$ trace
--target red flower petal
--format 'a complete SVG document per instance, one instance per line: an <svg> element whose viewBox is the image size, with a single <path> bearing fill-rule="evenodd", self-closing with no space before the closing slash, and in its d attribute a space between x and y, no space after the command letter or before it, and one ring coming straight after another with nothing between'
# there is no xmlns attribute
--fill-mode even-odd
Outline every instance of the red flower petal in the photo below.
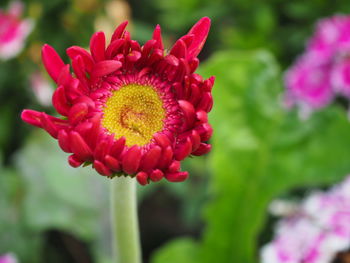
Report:
<svg viewBox="0 0 350 263"><path fill-rule="evenodd" d="M135 145L129 149L124 155L122 161L122 166L124 171L128 174L133 174L138 170L141 158L141 151L139 147Z"/></svg>
<svg viewBox="0 0 350 263"><path fill-rule="evenodd" d="M120 162L116 159L113 157L109 155L106 155L105 158L105 162L108 167L115 172L116 172L120 171L121 167Z"/></svg>
<svg viewBox="0 0 350 263"><path fill-rule="evenodd" d="M192 150L192 146L191 139L189 137L185 142L185 143L178 145L174 153L175 159L179 161L183 160L184 159L190 154Z"/></svg>
<svg viewBox="0 0 350 263"><path fill-rule="evenodd" d="M166 179L171 182L180 182L185 181L188 177L189 176L188 172L178 172L174 173L169 173L165 174Z"/></svg>
<svg viewBox="0 0 350 263"><path fill-rule="evenodd" d="M69 135L69 139L72 152L80 159L83 160L90 160L92 157L92 152L90 148L80 134L74 131L71 131Z"/></svg>
<svg viewBox="0 0 350 263"><path fill-rule="evenodd" d="M26 109L27 110L23 110L21 114L21 119L29 124L37 127L42 128L41 120L40 117L42 113L34 110L30 110Z"/></svg>
<svg viewBox="0 0 350 263"><path fill-rule="evenodd" d="M201 143L199 147L196 151L192 153L193 155L198 156L203 155L209 153L211 149L211 145L205 143Z"/></svg>
<svg viewBox="0 0 350 263"><path fill-rule="evenodd" d="M95 168L98 173L104 176L108 176L112 175L112 171L101 162L97 160L96 159L93 163L94 168Z"/></svg>
<svg viewBox="0 0 350 263"><path fill-rule="evenodd" d="M151 176L149 176L152 181L155 182L159 181L164 177L164 173L161 170L157 169L155 170L153 170L150 175Z"/></svg>
<svg viewBox="0 0 350 263"><path fill-rule="evenodd" d="M190 60L198 55L202 49L208 35L210 27L211 21L208 17L204 17L198 21L191 29L188 34L193 34L194 38L191 44L188 48L188 50L187 59Z"/></svg>
<svg viewBox="0 0 350 263"><path fill-rule="evenodd" d="M52 79L56 82L58 81L58 78L62 69L65 65L61 58L60 57L54 49L50 46L46 44L45 44L42 49L42 59L45 67L48 73Z"/></svg>
<svg viewBox="0 0 350 263"><path fill-rule="evenodd" d="M122 63L118 61L114 60L106 60L96 63L93 69L93 73L92 73L94 77L101 77L109 74L112 73L117 70L122 66Z"/></svg>
<svg viewBox="0 0 350 263"><path fill-rule="evenodd" d="M154 147L149 150L149 151L145 153L141 162L140 169L146 171L148 171L152 169L156 166L159 161L161 154L162 149L158 146L154 146Z"/></svg>
<svg viewBox="0 0 350 263"><path fill-rule="evenodd" d="M163 50L164 49L162 39L161 33L161 29L160 25L157 25L155 28L154 32L153 33L153 39L157 41L157 46L155 47Z"/></svg>
<svg viewBox="0 0 350 263"><path fill-rule="evenodd" d="M69 137L66 131L64 130L60 130L58 133L58 141L59 145L63 151L67 152L67 153L71 152L69 142Z"/></svg>
<svg viewBox="0 0 350 263"><path fill-rule="evenodd" d="M139 172L136 176L137 181L142 185L147 185L149 183L148 180L148 174L144 172Z"/></svg>
<svg viewBox="0 0 350 263"><path fill-rule="evenodd" d="M115 30L112 36L111 41L112 42L117 39L119 39L122 35L125 29L128 24L128 21L125 21L119 25Z"/></svg>
<svg viewBox="0 0 350 263"><path fill-rule="evenodd" d="M103 61L105 58L105 34L102 32L96 32L92 37L90 41L90 50L93 58L95 62Z"/></svg>
<svg viewBox="0 0 350 263"><path fill-rule="evenodd" d="M74 154L73 154L69 156L68 159L69 164L73 167L76 168L83 164L85 162L81 160Z"/></svg>

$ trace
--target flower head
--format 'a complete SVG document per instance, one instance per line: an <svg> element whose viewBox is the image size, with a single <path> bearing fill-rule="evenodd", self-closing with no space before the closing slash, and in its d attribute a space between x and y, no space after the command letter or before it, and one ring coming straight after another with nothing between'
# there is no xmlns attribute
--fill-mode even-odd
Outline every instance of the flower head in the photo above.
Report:
<svg viewBox="0 0 350 263"><path fill-rule="evenodd" d="M304 109L306 108L310 110L317 109L324 107L328 104L338 95L350 98L350 16L341 15L337 15L332 17L320 20L316 27L316 31L308 42L305 52L297 59L296 63L289 68L286 73L285 83L287 91L286 94L287 101L291 104L296 104L300 106Z"/></svg>
<svg viewBox="0 0 350 263"><path fill-rule="evenodd" d="M0 10L0 59L6 60L15 57L23 48L26 39L32 30L32 22L28 19L21 19L20 17L22 13L23 5L20 1L15 1L10 4L8 11Z"/></svg>
<svg viewBox="0 0 350 263"><path fill-rule="evenodd" d="M190 155L201 155L210 151L211 146L206 143L212 135L212 129L208 122L207 113L211 110L213 103L211 92L214 81L214 76L206 80L194 72L200 63L197 57L205 42L210 26L210 19L205 17L196 23L188 33L176 42L169 52L165 52L162 41L160 26L155 27L152 39L140 46L138 42L131 40L129 32L124 30L128 22L123 23L116 28L109 45L105 47L105 36L103 32L98 32L93 35L90 42L90 53L76 45L67 49L67 55L71 58L74 77L70 72L70 65L65 65L59 56L51 46L45 44L42 50L43 62L49 74L58 86L52 98L53 105L64 118L57 118L41 112L26 109L22 113L22 119L29 124L45 129L52 137L56 138L63 151L70 153L69 164L74 167L91 163L100 174L110 177L125 174L136 177L139 183L144 185L151 181L160 181L163 177L172 182L183 181L188 177L188 173L180 170L180 162Z"/></svg>
<svg viewBox="0 0 350 263"><path fill-rule="evenodd" d="M275 237L271 242L263 247L261 255L263 263L301 263L305 262L312 263L326 263L333 262L337 254L343 251L347 251L350 247L350 176L342 183L335 186L327 192L315 192L308 196L294 212L279 222L275 230Z"/></svg>

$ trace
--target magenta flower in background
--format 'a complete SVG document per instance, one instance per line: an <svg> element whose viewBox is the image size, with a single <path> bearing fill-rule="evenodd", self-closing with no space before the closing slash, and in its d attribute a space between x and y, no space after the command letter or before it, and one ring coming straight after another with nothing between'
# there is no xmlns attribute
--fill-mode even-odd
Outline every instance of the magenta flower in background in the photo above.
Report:
<svg viewBox="0 0 350 263"><path fill-rule="evenodd" d="M275 230L275 236L273 240L262 248L261 254L262 262L267 263L329 263L336 258L337 254L350 248L350 176L348 176L344 182L335 186L327 192L315 192L310 195L291 213L283 219L279 221Z"/></svg>
<svg viewBox="0 0 350 263"><path fill-rule="evenodd" d="M6 253L8 254L1 255L0 258L0 263L16 263L18 262L15 256L11 253Z"/></svg>
<svg viewBox="0 0 350 263"><path fill-rule="evenodd" d="M31 20L27 19L20 19L23 11L23 5L20 1L16 1L11 3L7 11L0 9L0 59L5 60L15 57L23 48L27 37L32 30L33 24Z"/></svg>
<svg viewBox="0 0 350 263"><path fill-rule="evenodd" d="M337 15L332 17L324 19L318 22L315 33L308 42L305 52L301 56L287 71L285 76L286 96L286 103L291 106L296 105L300 106L303 110L307 109L309 111L321 108L326 106L333 100L335 96L341 96L350 97L350 16L341 15Z"/></svg>

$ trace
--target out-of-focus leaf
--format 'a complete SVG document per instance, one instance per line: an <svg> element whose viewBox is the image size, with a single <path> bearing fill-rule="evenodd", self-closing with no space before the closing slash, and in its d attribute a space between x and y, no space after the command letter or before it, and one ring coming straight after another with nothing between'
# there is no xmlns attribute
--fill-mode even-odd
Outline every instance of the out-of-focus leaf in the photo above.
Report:
<svg viewBox="0 0 350 263"><path fill-rule="evenodd" d="M173 262L190 263L195 262L195 261L198 257L198 247L196 243L189 238L180 238L176 240L172 242L171 242L167 245L167 249L157 255L152 262L155 263Z"/></svg>
<svg viewBox="0 0 350 263"><path fill-rule="evenodd" d="M67 155L59 149L56 141L51 138L45 133L39 130L35 130L25 146L17 155L16 162L22 175L25 177L26 197L24 201L24 206L27 223L34 231L41 231L54 228L65 230L78 236L84 239L90 239L97 236L102 227L101 222L105 221L104 217L108 216L108 210L109 206L108 201L108 183L109 179L99 176L89 167L74 169L69 166L66 159Z"/></svg>
<svg viewBox="0 0 350 263"><path fill-rule="evenodd" d="M210 118L214 128L213 149L211 156L212 173L210 188L211 201L204 206L206 226L202 239L194 256L189 253L182 260L186 262L223 262L243 262L247 263L258 262L257 240L266 216L266 208L270 200L288 189L307 184L314 185L333 182L345 176L350 170L350 126L343 109L332 107L313 115L308 121L299 121L294 112L287 113L281 106L279 98L282 91L280 85L280 72L272 56L263 50L255 52L221 52L212 57L202 68L204 76L216 75L214 94L215 105ZM154 263L171 253L173 257L166 262L180 262L174 251L177 246L168 245L155 254ZM183 249L179 248L178 255L182 254Z"/></svg>

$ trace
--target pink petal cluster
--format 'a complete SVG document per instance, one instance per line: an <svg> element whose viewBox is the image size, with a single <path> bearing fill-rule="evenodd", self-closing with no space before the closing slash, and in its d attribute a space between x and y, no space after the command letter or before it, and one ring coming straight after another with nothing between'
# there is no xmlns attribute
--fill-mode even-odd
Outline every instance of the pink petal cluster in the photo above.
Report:
<svg viewBox="0 0 350 263"><path fill-rule="evenodd" d="M286 99L289 104L296 104L300 106L311 110L322 108L332 101L335 96L344 96L350 99L350 16L341 15L337 15L332 17L324 19L318 22L315 33L308 42L305 53L300 56L295 63L287 71L285 76L286 94Z"/></svg>
<svg viewBox="0 0 350 263"><path fill-rule="evenodd" d="M11 3L7 11L0 9L0 59L5 60L15 57L23 48L27 37L31 32L33 26L31 20L27 19L21 19L23 8L23 4L18 1Z"/></svg>
<svg viewBox="0 0 350 263"><path fill-rule="evenodd" d="M350 248L350 175L344 182L331 188L328 192L314 192L307 197L293 213L280 220L275 230L275 236L273 240L262 248L261 255L263 263L330 263L336 257L337 253L344 251Z"/></svg>
<svg viewBox="0 0 350 263"><path fill-rule="evenodd" d="M17 263L17 259L16 258L12 253L8 253L8 254L1 255L0 258L0 263Z"/></svg>
<svg viewBox="0 0 350 263"><path fill-rule="evenodd" d="M53 106L63 118L54 117L45 113L25 109L22 114L22 119L29 124L42 128L57 140L62 150L71 154L68 159L70 166L77 167L83 164L91 164L102 175L110 177L121 174L135 176L139 183L144 185L152 181L156 182L164 178L172 182L184 181L188 176L188 172L181 171L180 162L190 155L203 155L210 151L211 145L207 143L212 134L212 128L208 122L208 114L213 104L211 90L214 83L214 77L205 80L195 72L199 64L198 56L205 42L210 28L210 18L204 17L195 24L189 32L178 40L168 52L164 49L160 26L156 26L152 38L142 46L130 38L130 33L125 30L127 22L120 24L112 36L110 44L106 46L106 40L103 32L98 32L93 35L90 42L90 52L78 46L67 48L67 55L72 60L73 76L70 71L70 65L66 65L51 46L45 44L42 50L43 62L50 76L59 85L52 97ZM152 140L146 145L127 145L124 134L111 134L102 124L105 102L117 91L127 85L151 86L156 90L163 104L166 116L163 122L163 129L153 135Z"/></svg>

